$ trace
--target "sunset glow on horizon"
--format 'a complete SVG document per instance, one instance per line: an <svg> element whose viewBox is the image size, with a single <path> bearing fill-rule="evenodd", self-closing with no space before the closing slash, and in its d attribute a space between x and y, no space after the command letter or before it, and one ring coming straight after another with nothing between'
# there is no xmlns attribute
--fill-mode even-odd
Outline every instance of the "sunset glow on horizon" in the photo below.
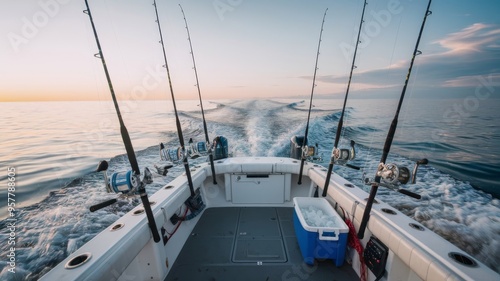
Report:
<svg viewBox="0 0 500 281"><path fill-rule="evenodd" d="M203 98L210 99L294 97L307 97L310 93L320 26L323 12L328 7L319 59L315 96L329 98L342 96L345 90L363 1L316 1L312 3L301 1L216 1L181 1L189 24ZM84 1L70 0L9 1L0 4L2 10L10 13L1 18L0 30L3 35L0 45L1 66L0 102L27 101L61 101L110 100L109 91L100 60L92 56L98 51L88 17L81 12L85 7ZM473 77L482 77L494 87L500 86L499 56L495 56L500 46L500 21L491 5L500 5L489 1L461 1L451 4L441 1L433 3L421 44L422 55L415 64L420 71L413 89L423 97L434 96L451 97L470 94L481 82ZM144 100L171 99L154 14L154 9L148 1L122 1L89 1L99 37L117 98L121 100ZM426 1L388 0L368 3L352 85L353 94L390 95L400 91L426 6ZM197 99L198 95L184 22L176 1L157 1L175 97L179 99Z"/></svg>

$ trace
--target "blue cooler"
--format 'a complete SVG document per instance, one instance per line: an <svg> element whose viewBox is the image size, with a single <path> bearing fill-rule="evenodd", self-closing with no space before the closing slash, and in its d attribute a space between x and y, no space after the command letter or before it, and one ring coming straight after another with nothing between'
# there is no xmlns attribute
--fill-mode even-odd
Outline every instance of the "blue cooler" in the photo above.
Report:
<svg viewBox="0 0 500 281"><path fill-rule="evenodd" d="M345 223L325 198L300 197L294 197L294 227L296 235L305 264L314 265L314 259L330 259L335 260L336 267L343 266L346 249L347 238L349 230ZM313 209L321 211L324 216L326 216L328 221L331 221L329 226L320 226L310 225L307 223L302 210L310 207L311 205Z"/></svg>

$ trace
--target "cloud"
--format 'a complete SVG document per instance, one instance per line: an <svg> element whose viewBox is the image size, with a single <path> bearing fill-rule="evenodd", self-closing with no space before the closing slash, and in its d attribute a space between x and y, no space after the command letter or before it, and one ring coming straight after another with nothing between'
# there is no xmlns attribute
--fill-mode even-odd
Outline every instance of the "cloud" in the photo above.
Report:
<svg viewBox="0 0 500 281"><path fill-rule="evenodd" d="M389 75L390 77L390 71L386 70L384 71L372 71L356 73L356 80L361 82L352 82L351 87L361 90L368 89L376 89L391 88L396 86L399 84L383 83L379 83L382 81ZM319 82L322 82L334 84L345 89L347 81L347 77L343 76L323 75L324 76L319 76L315 79ZM302 77L303 78L312 79L311 77L306 77Z"/></svg>
<svg viewBox="0 0 500 281"><path fill-rule="evenodd" d="M442 39L435 42L434 43L439 45L448 51L441 54L443 56L456 56L469 55L473 53L480 53L488 50L489 49L497 49L500 45L500 28L494 25L490 25L482 23L475 23L470 26L465 28L458 32L452 33Z"/></svg>
<svg viewBox="0 0 500 281"><path fill-rule="evenodd" d="M443 87L475 87L479 84L485 84L485 80L488 86L493 87L500 87L500 73L496 73L494 74L480 76L480 75L463 76L448 80L443 83Z"/></svg>
<svg viewBox="0 0 500 281"><path fill-rule="evenodd" d="M470 26L465 28L458 32L452 33L441 39L434 42L445 50L439 53L433 54L426 57L424 62L429 72L434 78L428 77L430 81L434 80L435 85L445 88L472 87L476 87L480 82L478 77L486 77L492 81L492 86L498 86L498 82L500 75L500 27L496 25L491 25L480 23L475 23Z"/></svg>
<svg viewBox="0 0 500 281"><path fill-rule="evenodd" d="M449 34L443 38L432 43L440 46L443 51L427 55L422 58L422 64L440 67L449 67L450 73L454 74L453 78L460 76L478 75L495 73L499 71L500 51L500 27L496 25L489 25L481 23L476 23L461 30L461 31ZM456 75L458 71L462 71L461 75Z"/></svg>
<svg viewBox="0 0 500 281"><path fill-rule="evenodd" d="M440 49L431 53L425 53L419 57L413 70L413 76L418 78L414 86L421 90L433 90L437 88L443 89L475 87L485 79L492 83L488 84L496 88L500 83L500 26L496 25L480 23L475 23L459 31L448 34L442 38L431 43L440 47ZM363 90L370 89L385 89L394 88L402 85L409 64L408 60L396 62L387 67L356 73L356 81ZM326 83L345 84L348 76L320 76L318 80ZM454 93L450 91L438 91L442 94Z"/></svg>

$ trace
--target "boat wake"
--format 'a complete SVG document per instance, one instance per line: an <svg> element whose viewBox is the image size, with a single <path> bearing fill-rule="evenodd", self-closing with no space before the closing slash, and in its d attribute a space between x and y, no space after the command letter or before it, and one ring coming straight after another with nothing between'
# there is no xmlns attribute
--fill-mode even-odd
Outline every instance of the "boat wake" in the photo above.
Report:
<svg viewBox="0 0 500 281"><path fill-rule="evenodd" d="M21 209L16 213L17 227L16 246L16 280L36 280L69 255L119 218L140 203L140 199L120 199L116 204L92 213L88 210L89 206L115 197L105 192L101 174L82 169L81 174L63 188L53 191L42 201ZM376 197L418 221L498 272L500 256L500 201L481 191L474 189L469 183L458 180L431 165L420 167L417 184L404 187L423 196L420 201L381 187ZM290 150L289 141L293 135L303 135L307 112L300 108L305 106L303 102L249 101L245 100L218 104L205 112L209 135L212 139L219 135L227 137L232 156L287 156ZM351 139L357 140L357 158L351 163L362 168L358 171L337 165L334 171L368 192L370 186L364 186L362 174L373 175L382 151L373 136L383 135L386 130L375 125L352 122L361 112L352 108L346 108L347 117L339 147L347 147ZM323 159L321 165L328 166L340 110L322 105L311 112L309 144L318 143ZM203 141L204 137L200 115L194 110L182 111L181 120L186 140ZM159 163L158 142L152 141L151 146L136 152L140 168L148 167L154 171L154 165ZM184 171L183 166L174 166L165 177L154 173L154 183L147 186L147 193L152 194ZM153 122L156 132L167 147L179 147L174 126L170 125L158 133L157 123ZM129 170L129 164L125 154L110 158L110 172ZM412 166L412 159L392 153L387 161ZM7 271L6 260L1 260L4 270L0 275L0 280L13 280L14 275ZM201 157L189 162L193 165L207 160ZM0 247L1 252L7 252L9 245L3 243ZM0 222L0 229L7 229L7 221ZM2 240L7 241L7 233L2 232ZM148 127L144 130L154 130Z"/></svg>

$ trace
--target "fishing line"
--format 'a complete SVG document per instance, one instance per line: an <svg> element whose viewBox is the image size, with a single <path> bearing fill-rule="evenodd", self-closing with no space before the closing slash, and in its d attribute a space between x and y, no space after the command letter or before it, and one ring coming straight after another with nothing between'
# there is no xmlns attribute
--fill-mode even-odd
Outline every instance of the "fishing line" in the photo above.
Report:
<svg viewBox="0 0 500 281"><path fill-rule="evenodd" d="M417 82L414 82L418 80L420 65L421 64L417 63L415 65L415 72L413 81L409 82L410 87L411 85L408 95L408 97L411 101L414 92L414 88L413 85ZM407 116L411 114L411 112L409 108L405 108L403 111L403 115L402 113L401 118L403 120L403 124ZM402 152L404 151L399 151Z"/></svg>
<svg viewBox="0 0 500 281"><path fill-rule="evenodd" d="M119 122L123 140L132 169L135 174L139 175L140 171L134 151L131 142L130 137L123 121L119 106L117 100L111 80L105 60L97 34L96 28L95 28L92 16L88 4L87 0L85 1L87 8L84 12L89 16L99 52L93 56L100 59L105 73L108 85L112 98L117 115Z"/></svg>
<svg viewBox="0 0 500 281"><path fill-rule="evenodd" d="M334 144L330 161L323 189L322 197L326 197L328 190L328 188L335 161L340 157L340 151L337 149L341 134L343 126L343 120L347 101L351 83L353 72L356 67L355 65L358 48L360 41L360 37L363 25L365 12L367 4L366 0L365 0L363 4L363 8L361 17L359 27L356 43L353 56L348 82L343 104L341 115L338 122L336 134Z"/></svg>
<svg viewBox="0 0 500 281"><path fill-rule="evenodd" d="M102 90L99 83L100 79L98 77L96 69L96 65L95 67L93 60L90 66L92 70L95 92L96 90L98 100L102 102L103 101L103 97L101 96L101 92ZM88 51L92 50L95 43L95 38L87 36L86 35L87 47ZM88 21L84 18L81 19L81 20L86 32L85 34L92 34L92 29L88 25Z"/></svg>
<svg viewBox="0 0 500 281"><path fill-rule="evenodd" d="M191 197L195 197L195 193L188 161L187 156L182 129L176 104L175 99L168 63L165 48L161 27L157 7L156 0L153 0L153 5L155 9L156 23L157 23L160 39L159 43L161 44L164 61L165 64L163 66L166 70L173 107L175 115L176 127L181 148L181 157L182 157L189 188L190 189Z"/></svg>
<svg viewBox="0 0 500 281"><path fill-rule="evenodd" d="M394 64L393 65L395 51L399 36L402 22L402 16L399 16L399 22L394 41L392 49L391 56L389 60L389 64L387 68L389 71L385 78L389 81L390 81L390 70L393 68ZM374 143L374 138L372 137L369 142L367 155L366 159L372 159L372 152L373 152L375 148ZM366 163L363 167L363 169L373 169L373 165L376 165L376 162L364 162Z"/></svg>
<svg viewBox="0 0 500 281"><path fill-rule="evenodd" d="M145 187L146 183L151 183L152 177L148 169L145 170L145 176L141 182L140 177L140 171L135 153L132 144L128 131L123 121L122 117L115 93L108 70L100 43L91 13L91 11L87 0L85 0L86 8L83 12L89 16L96 43L99 52L93 56L100 59L103 67L108 84L110 92L116 112L120 125L120 130L122 138L132 170L133 175L133 179L139 183L137 191L139 194L148 220L148 224L152 233L154 240L157 244L160 240L160 238L154 217ZM106 170L108 165L106 162L104 171ZM105 201L103 204L107 204Z"/></svg>
<svg viewBox="0 0 500 281"><path fill-rule="evenodd" d="M379 168L383 168L384 166L391 147L396 130L398 122L399 114L405 95L408 84L411 74L413 66L416 56L421 54L418 48L426 22L428 16L432 14L430 7L432 0L429 0L421 26L415 46L410 64L408 71L398 104L395 115L388 132L380 162ZM374 182L371 187L370 194L366 204L361 223L359 229L358 234L358 238L363 239L365 230L367 225L373 203L381 180L381 175L377 172L375 176ZM411 196L409 191L399 190L400 192Z"/></svg>
<svg viewBox="0 0 500 281"><path fill-rule="evenodd" d="M328 11L328 7L324 13L322 21L321 28L319 36L318 46L316 55L316 59L314 72L311 93L310 97L310 101L307 120L305 132L304 139L301 146L301 150L302 154L301 161L298 183L300 186L302 180L303 170L304 164L307 157L307 150L306 146L308 135L310 118L312 107L312 102L314 93L316 76L317 70L318 60L320 52L321 40L323 32L323 28L327 11Z"/></svg>
<svg viewBox="0 0 500 281"><path fill-rule="evenodd" d="M212 150L210 143L206 121L204 111L202 98L201 93L196 65L195 60L190 34L186 17L181 5L179 4L184 20L188 38L190 49L190 53L192 58L193 66L194 71L196 80L196 85L198 93L202 118L205 137L206 142L208 147L208 152L211 169L212 173L213 183L215 185L217 184L214 164Z"/></svg>
<svg viewBox="0 0 500 281"><path fill-rule="evenodd" d="M419 76L419 72L422 61L420 60L415 63L415 69L412 81L409 82L410 89L408 95L409 98L411 99L413 95L415 89L413 86L416 82L417 81ZM406 120L406 116L407 116L411 113L409 109L407 109L403 111L403 115L401 117L402 120ZM396 38L394 46L396 45L398 35ZM400 24L401 26L402 18L402 17L400 17ZM397 33L399 36L399 29L398 27L398 33Z"/></svg>
<svg viewBox="0 0 500 281"><path fill-rule="evenodd" d="M110 8L108 1L103 1L106 12L106 18L107 20L106 25L109 26L110 34L112 34L114 43L114 50L115 48L119 51L115 52L118 59L114 61L119 62L120 64L119 70L122 71L122 75L127 77L126 81L128 89L132 89L131 83L132 79L130 73L130 67L128 63L129 62L128 57L124 55L123 44L120 44L119 36L117 35L116 20L118 19L116 16L117 13L112 13L113 7ZM125 95L128 97L130 95ZM125 44L126 46L129 44ZM115 17L112 16L115 15ZM129 93L130 94L130 90Z"/></svg>

